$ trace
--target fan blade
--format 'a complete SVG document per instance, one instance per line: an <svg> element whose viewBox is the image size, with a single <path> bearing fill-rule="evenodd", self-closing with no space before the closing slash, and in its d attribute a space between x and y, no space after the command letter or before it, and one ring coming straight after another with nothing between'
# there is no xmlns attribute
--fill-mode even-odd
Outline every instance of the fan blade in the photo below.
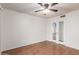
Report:
<svg viewBox="0 0 79 59"><path fill-rule="evenodd" d="M41 6L43 6L43 4L41 3L37 3Z"/></svg>
<svg viewBox="0 0 79 59"><path fill-rule="evenodd" d="M47 4L44 4L46 10L49 6L50 5L46 3Z"/></svg>
<svg viewBox="0 0 79 59"><path fill-rule="evenodd" d="M51 11L57 12L59 10L53 9L48 9Z"/></svg>
<svg viewBox="0 0 79 59"><path fill-rule="evenodd" d="M58 4L59 3L53 3L52 2L51 7Z"/></svg>
<svg viewBox="0 0 79 59"><path fill-rule="evenodd" d="M35 12L39 12L45 10L43 9L39 10L35 11Z"/></svg>

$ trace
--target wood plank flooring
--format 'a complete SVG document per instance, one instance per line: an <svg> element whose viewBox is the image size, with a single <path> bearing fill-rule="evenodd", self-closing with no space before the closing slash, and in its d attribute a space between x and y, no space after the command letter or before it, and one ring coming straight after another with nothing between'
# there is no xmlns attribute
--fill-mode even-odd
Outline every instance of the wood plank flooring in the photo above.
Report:
<svg viewBox="0 0 79 59"><path fill-rule="evenodd" d="M78 50L71 48L67 47L63 45L52 42L48 41L44 41L42 42L41 42L30 45L18 48L9 50L7 51L2 52L3 55L8 55L6 54L11 55L79 55L79 50Z"/></svg>

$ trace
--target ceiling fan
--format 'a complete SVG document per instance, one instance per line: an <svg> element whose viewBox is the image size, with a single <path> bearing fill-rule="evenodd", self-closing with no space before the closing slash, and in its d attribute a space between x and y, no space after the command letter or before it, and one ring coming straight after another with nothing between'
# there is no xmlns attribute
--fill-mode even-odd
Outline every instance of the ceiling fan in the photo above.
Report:
<svg viewBox="0 0 79 59"><path fill-rule="evenodd" d="M52 7L58 4L59 3L55 3L47 4L49 3L42 4L44 3L37 3L45 9L36 10L35 12L45 11L49 11L58 12L58 10L56 9L49 9L49 7ZM44 15L46 15L45 13Z"/></svg>

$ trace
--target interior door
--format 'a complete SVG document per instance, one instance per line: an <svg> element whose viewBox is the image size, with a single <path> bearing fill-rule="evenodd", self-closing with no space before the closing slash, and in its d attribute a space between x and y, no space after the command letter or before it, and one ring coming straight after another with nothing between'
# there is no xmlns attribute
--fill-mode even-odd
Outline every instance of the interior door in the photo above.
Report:
<svg viewBox="0 0 79 59"><path fill-rule="evenodd" d="M1 53L1 9L0 11L0 55Z"/></svg>
<svg viewBox="0 0 79 59"><path fill-rule="evenodd" d="M2 16L1 18L2 14L1 11L2 13L1 8L1 4L0 6L0 56L1 54L1 38L2 32L1 34L2 28L1 30L2 26Z"/></svg>

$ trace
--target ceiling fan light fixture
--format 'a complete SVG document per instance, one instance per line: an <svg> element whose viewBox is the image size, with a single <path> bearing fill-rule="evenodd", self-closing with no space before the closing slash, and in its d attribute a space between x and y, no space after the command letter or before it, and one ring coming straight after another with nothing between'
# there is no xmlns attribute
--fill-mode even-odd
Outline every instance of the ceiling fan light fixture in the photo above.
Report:
<svg viewBox="0 0 79 59"><path fill-rule="evenodd" d="M51 10L46 9L42 11L42 12L46 14L51 12L49 11Z"/></svg>

